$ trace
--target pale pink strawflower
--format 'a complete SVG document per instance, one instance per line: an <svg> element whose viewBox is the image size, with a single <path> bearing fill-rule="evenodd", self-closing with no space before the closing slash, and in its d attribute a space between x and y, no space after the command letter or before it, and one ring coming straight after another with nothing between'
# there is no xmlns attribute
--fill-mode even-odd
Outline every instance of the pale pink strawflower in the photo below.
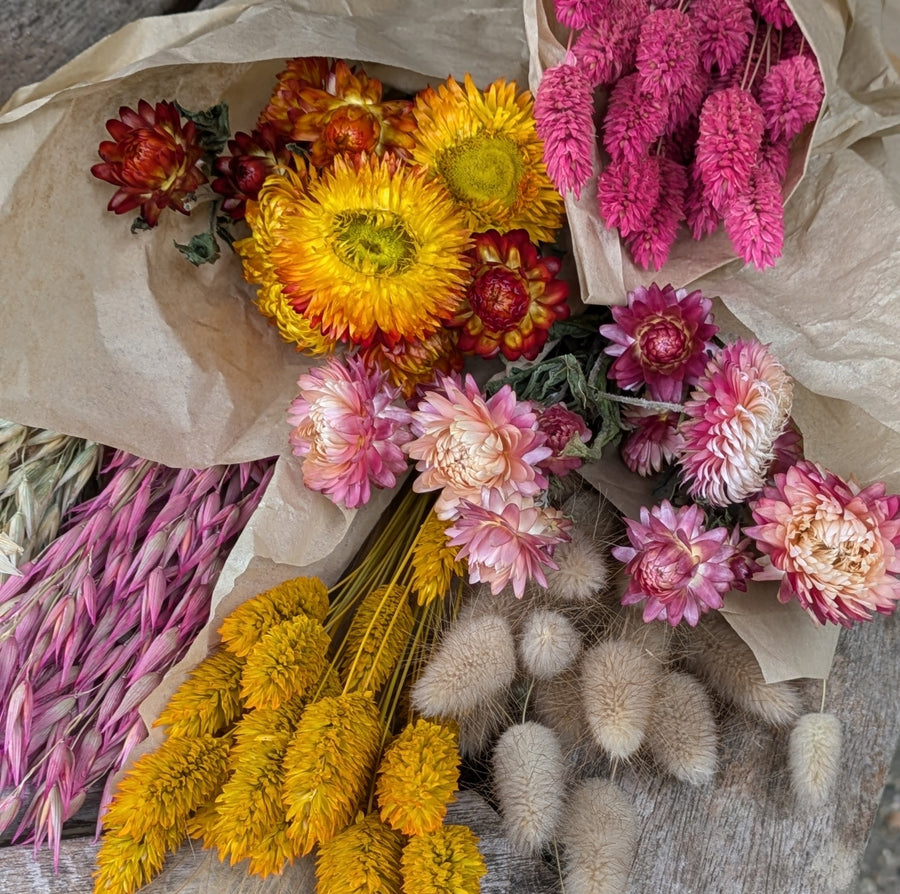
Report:
<svg viewBox="0 0 900 894"><path fill-rule="evenodd" d="M360 358L333 359L298 378L300 394L290 405L286 419L294 427L289 437L293 453L304 458L302 470L304 485L349 508L359 507L370 500L372 485L385 488L393 487L408 465L401 446L411 439L409 411L398 401L399 390L388 383L386 372L378 370L368 371Z"/></svg>
<svg viewBox="0 0 900 894"><path fill-rule="evenodd" d="M575 64L574 58L570 53L565 62L545 70L537 90L534 105L534 114L538 136L544 142L543 155L548 175L561 194L571 191L578 199L583 187L593 174L592 152L595 140L593 117L593 86L583 68Z"/></svg>
<svg viewBox="0 0 900 894"><path fill-rule="evenodd" d="M640 230L649 224L659 200L661 184L660 164L658 156L648 155L628 160L614 161L603 170L598 179L597 190L598 208L607 228L618 228L623 237Z"/></svg>
<svg viewBox="0 0 900 894"><path fill-rule="evenodd" d="M784 239L784 210L781 186L770 169L760 166L753 173L747 191L737 194L724 213L724 228L737 255L760 270L773 266L782 254Z"/></svg>
<svg viewBox="0 0 900 894"><path fill-rule="evenodd" d="M786 427L776 440L773 449L774 457L769 469L769 477L785 472L800 460L804 458L803 437L793 418L789 417Z"/></svg>
<svg viewBox="0 0 900 894"><path fill-rule="evenodd" d="M794 24L795 18L786 1L787 0L752 0L753 7L762 19L777 29L784 29Z"/></svg>
<svg viewBox="0 0 900 894"><path fill-rule="evenodd" d="M676 509L667 500L649 510L641 507L640 522L625 518L630 546L613 547L612 552L615 558L627 564L625 570L630 577L627 588L621 600L624 606L644 602L643 617L645 621L661 619L674 626L683 620L694 627L703 613L722 607L723 595L733 586L734 574L731 566L734 550L728 529L721 527L706 531L702 509L695 503Z"/></svg>
<svg viewBox="0 0 900 894"><path fill-rule="evenodd" d="M754 30L754 19L748 0L692 0L688 12L697 32L701 64L709 73L716 67L721 74L726 74L744 57Z"/></svg>
<svg viewBox="0 0 900 894"><path fill-rule="evenodd" d="M623 390L635 390L646 383L651 399L680 402L684 384L696 382L706 364L706 351L718 329L712 322L710 301L699 291L675 290L670 284L661 288L654 283L647 287L639 287L628 293L626 307L614 306L611 310L615 323L602 325L598 331L612 343L605 348L606 353L616 358L608 373Z"/></svg>
<svg viewBox="0 0 900 894"><path fill-rule="evenodd" d="M816 119L824 97L824 87L818 67L813 59L804 55L797 55L790 58L781 60L770 68L763 78L759 90L758 101L764 115L767 129L773 141L790 141L808 124Z"/></svg>
<svg viewBox="0 0 900 894"><path fill-rule="evenodd" d="M528 401L519 401L510 386L504 386L486 400L472 376L467 375L462 382L452 377L440 377L436 388L427 392L412 414L413 440L404 448L420 473L413 485L414 490L421 492L442 489L434 509L443 520L453 516L460 498L479 501L483 487L531 497L546 487L547 479L537 466L553 453L545 444L546 436L538 430L536 413Z"/></svg>
<svg viewBox="0 0 900 894"><path fill-rule="evenodd" d="M532 498L516 493L508 493L495 489L484 489L476 502L465 499L460 502L458 515L447 529L448 546L459 547L457 559L466 560L470 583L489 583L494 596L510 584L517 599L522 598L527 581L534 580L542 586L548 586L543 568L558 569L551 555L558 544L568 541L570 522L555 508L537 506Z"/></svg>
<svg viewBox="0 0 900 894"><path fill-rule="evenodd" d="M640 89L637 74L629 74L619 79L612 88L603 125L603 145L613 160L631 160L647 155L651 146L665 131L668 119L668 104L666 100L645 94Z"/></svg>
<svg viewBox="0 0 900 894"><path fill-rule="evenodd" d="M621 446L621 456L630 470L642 476L648 476L660 471L674 461L683 444L683 438L678 430L679 414L673 411L651 409L640 407L627 407L622 414L622 424L627 430Z"/></svg>
<svg viewBox="0 0 900 894"><path fill-rule="evenodd" d="M561 453L571 441L576 438L582 443L586 444L591 440L592 432L580 415L569 409L561 402L540 410L537 417L538 428L546 437L545 445L553 451L551 456L539 463L540 468L547 473L563 477L583 465L583 460L576 456L565 456Z"/></svg>
<svg viewBox="0 0 900 894"><path fill-rule="evenodd" d="M792 380L778 360L760 342L736 340L712 357L684 409L687 418L680 427L685 442L679 458L690 495L718 506L742 502L762 490L773 458L776 440L787 425L792 399Z"/></svg>
<svg viewBox="0 0 900 894"><path fill-rule="evenodd" d="M745 529L768 559L770 566L756 577L763 579L781 579L779 598L783 603L795 598L817 623L834 623L849 627L854 621L871 620L873 611L888 615L896 608L900 592L900 496L887 494L884 484L879 482L862 489L854 479L847 480L809 460L802 460L785 473L776 474L775 479L750 506L756 526Z"/></svg>
<svg viewBox="0 0 900 894"><path fill-rule="evenodd" d="M687 171L682 165L664 156L659 156L660 190L657 203L650 215L648 223L641 229L629 233L623 239L635 263L645 269L659 269L666 263L671 248L677 236L679 225L685 216L685 196L687 188Z"/></svg>
<svg viewBox="0 0 900 894"><path fill-rule="evenodd" d="M656 9L645 17L641 25L635 61L639 88L642 93L664 100L683 86L697 67L699 50L696 31L688 15L679 9Z"/></svg>
<svg viewBox="0 0 900 894"><path fill-rule="evenodd" d="M732 87L708 94L700 113L700 128L696 146L696 168L712 204L722 214L739 194L748 192L753 172L757 164L765 126L765 119L761 108L749 92L739 87Z"/></svg>
<svg viewBox="0 0 900 894"><path fill-rule="evenodd" d="M625 73L633 69L641 22L649 8L642 0L613 0L606 12L577 35L572 51L594 87L613 84Z"/></svg>

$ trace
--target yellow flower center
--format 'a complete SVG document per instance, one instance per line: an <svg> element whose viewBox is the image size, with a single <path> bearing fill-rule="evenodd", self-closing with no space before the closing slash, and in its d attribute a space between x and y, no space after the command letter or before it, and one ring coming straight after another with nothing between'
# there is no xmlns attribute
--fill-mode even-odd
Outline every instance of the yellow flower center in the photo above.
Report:
<svg viewBox="0 0 900 894"><path fill-rule="evenodd" d="M402 218L394 212L375 210L341 212L335 216L335 253L344 264L361 273L377 276L391 276L404 272L413 264L416 258L416 242L406 227Z"/></svg>
<svg viewBox="0 0 900 894"><path fill-rule="evenodd" d="M458 201L479 203L497 201L510 206L517 199L519 183L523 175L524 166L517 147L513 141L505 137L480 134L469 138L448 148L439 156L438 167L450 191Z"/></svg>

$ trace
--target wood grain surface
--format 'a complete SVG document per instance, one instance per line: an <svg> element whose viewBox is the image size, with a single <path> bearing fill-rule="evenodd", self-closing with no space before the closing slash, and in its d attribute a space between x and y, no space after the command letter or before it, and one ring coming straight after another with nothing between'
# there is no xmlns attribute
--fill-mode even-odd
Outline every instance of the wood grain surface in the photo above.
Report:
<svg viewBox="0 0 900 894"><path fill-rule="evenodd" d="M787 784L786 733L776 733L737 713L724 713L720 721L722 740L720 767L714 785L694 788L668 781L641 767L620 769L616 779L635 804L640 818L640 842L627 894L848 894L854 890L862 854L900 733L897 694L900 690L900 622L895 615L842 634L827 697L828 708L842 721L845 739L840 775L834 799L821 810L805 814L793 805ZM17 87L42 78L95 41L136 17L177 12L198 4L158 0L6 0L0 20L0 103ZM92 889L91 876L96 846L88 835L64 840L57 874L50 853L17 846L0 848L0 894L85 894ZM145 889L150 894L251 892L255 894L309 890L310 862L303 861L287 876L264 884L248 883L240 866L229 870L208 853L185 848L171 859L163 876ZM490 871L482 890L534 894L559 890L548 864L514 856L499 834L498 817L486 804L466 794L453 809L458 822L469 822L481 833ZM819 686L810 684L805 692L808 709L818 708Z"/></svg>

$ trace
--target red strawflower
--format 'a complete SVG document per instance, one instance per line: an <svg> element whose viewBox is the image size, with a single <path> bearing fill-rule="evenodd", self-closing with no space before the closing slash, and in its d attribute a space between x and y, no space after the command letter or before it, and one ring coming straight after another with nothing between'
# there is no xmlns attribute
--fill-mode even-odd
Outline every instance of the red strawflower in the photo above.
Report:
<svg viewBox="0 0 900 894"><path fill-rule="evenodd" d="M723 596L734 584L734 572L731 565L735 550L726 527L705 530L702 509L695 503L676 509L666 500L650 509L641 507L640 522L625 518L630 547L618 546L612 549L613 557L626 564L626 573L631 577L621 601L624 606L645 601L643 616L645 621L661 619L675 627L683 618L691 626L696 626L702 613L723 607Z"/></svg>
<svg viewBox="0 0 900 894"><path fill-rule="evenodd" d="M780 184L771 171L763 167L758 167L753 176L748 191L737 195L724 215L725 229L737 254L747 263L751 263L760 270L773 266L782 253L784 238L783 202Z"/></svg>
<svg viewBox="0 0 900 894"><path fill-rule="evenodd" d="M597 196L599 210L607 228L617 227L623 237L643 229L650 223L653 212L658 204L661 185L660 160L657 155L639 157L630 161L619 160L613 162L605 168L598 179Z"/></svg>
<svg viewBox="0 0 900 894"><path fill-rule="evenodd" d="M758 100L763 112L767 129L773 141L789 141L817 116L824 97L824 87L818 67L813 59L804 55L797 55L779 62L771 67L764 77L760 86Z"/></svg>
<svg viewBox="0 0 900 894"><path fill-rule="evenodd" d="M140 206L143 219L151 226L155 226L163 209L171 207L184 214L190 213L184 202L208 179L199 166L204 153L193 122L187 120L183 125L177 106L169 102L158 102L155 107L140 99L137 111L124 106L119 109L119 119L109 119L105 125L114 141L102 141L98 151L104 162L91 166L93 176L119 186L108 205L109 210L121 215Z"/></svg>
<svg viewBox="0 0 900 894"><path fill-rule="evenodd" d="M526 230L516 229L502 235L495 229L476 235L471 253L473 277L466 294L466 305L448 325L459 328L459 351L491 358L501 352L507 359L534 359L546 342L549 329L555 321L567 318L570 312L567 302L568 284L556 278L561 266L560 260L553 256L540 257L537 249L530 241Z"/></svg>
<svg viewBox="0 0 900 894"><path fill-rule="evenodd" d="M739 87L732 87L709 94L705 101L700 114L698 139L696 146L696 168L714 207L722 214L738 195L749 191L751 178L758 161L765 125L764 113L749 92Z"/></svg>
<svg viewBox="0 0 900 894"><path fill-rule="evenodd" d="M238 132L228 143L230 155L217 157L213 168L218 175L212 182L213 190L223 196L222 210L235 220L244 219L247 200L255 200L266 177L279 165L286 167L291 164L291 154L279 138L275 125L265 122L250 133Z"/></svg>
<svg viewBox="0 0 900 894"><path fill-rule="evenodd" d="M626 306L613 306L611 310L615 323L601 326L599 332L613 343L604 348L606 353L616 358L608 373L623 390L635 390L646 383L651 399L665 401L680 401L684 384L696 382L706 366L706 351L718 329L711 321L711 302L699 291L675 290L670 284L660 288L655 283L628 293Z"/></svg>
<svg viewBox="0 0 900 894"><path fill-rule="evenodd" d="M668 105L666 100L641 93L637 74L630 74L618 80L611 92L603 126L603 145L613 160L631 160L647 155L651 146L665 131L668 119Z"/></svg>
<svg viewBox="0 0 900 894"><path fill-rule="evenodd" d="M727 74L745 55L755 26L752 12L748 0L692 0L687 12L694 24L698 38L700 61L707 72L712 72L715 66L721 74Z"/></svg>
<svg viewBox="0 0 900 894"><path fill-rule="evenodd" d="M685 196L687 188L687 172L683 166L664 156L659 156L660 178L660 189L658 201L645 227L623 238L635 262L645 269L659 269L664 265L668 257L669 251L676 238L680 221L684 219Z"/></svg>
<svg viewBox="0 0 900 894"><path fill-rule="evenodd" d="M544 142L543 156L548 175L560 193L573 192L576 198L580 197L582 187L593 174L592 151L595 142L593 86L583 68L574 64L574 58L570 55L563 64L546 69L537 90L533 109L538 137Z"/></svg>
<svg viewBox="0 0 900 894"><path fill-rule="evenodd" d="M635 61L639 88L642 93L664 100L682 87L691 76L698 64L698 46L697 35L689 17L679 9L657 9L644 18L641 26Z"/></svg>

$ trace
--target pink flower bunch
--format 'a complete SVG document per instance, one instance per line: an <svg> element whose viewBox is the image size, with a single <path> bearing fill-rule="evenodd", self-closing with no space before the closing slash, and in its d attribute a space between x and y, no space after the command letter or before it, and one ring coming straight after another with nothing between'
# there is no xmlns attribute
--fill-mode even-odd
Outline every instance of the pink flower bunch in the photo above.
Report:
<svg viewBox="0 0 900 894"><path fill-rule="evenodd" d="M544 72L551 103L534 106L547 162L560 191L572 190L577 195L590 178L588 167L594 124L585 107L588 85L606 87L609 93L602 125L602 145L609 157L597 179L597 206L607 226L617 228L636 263L645 269L662 267L684 221L695 239L703 238L723 224L739 257L761 269L773 265L781 253L784 239L782 185L787 172L791 141L817 117L825 93L820 70L785 0L691 0L678 4L652 4L647 0L609 0L592 3L555 0L557 19L576 32L565 64ZM579 83L568 100L565 85Z"/></svg>
<svg viewBox="0 0 900 894"><path fill-rule="evenodd" d="M885 484L877 483L864 488L808 460L801 460L774 479L750 505L756 525L745 529L765 555L767 566L757 578L781 580L779 598L783 603L795 598L817 623L836 623L848 627L855 621L870 620L873 612L888 614L895 609L900 596L900 496L886 494Z"/></svg>
<svg viewBox="0 0 900 894"><path fill-rule="evenodd" d="M421 398L412 413L413 438L404 448L419 473L412 488L419 492L439 490L434 512L449 524L447 532L452 545L460 547L460 557L467 559L471 581L489 581L495 594L510 582L517 597L521 597L528 578L544 581L542 567L556 568L551 558L555 545L568 539L568 521L555 510L544 505L541 497L549 481L541 466L553 457L555 449L547 444L547 435L540 430L537 413L528 401L519 401L510 386L504 386L488 399L483 396L474 379L468 375L463 379L443 377ZM570 418L565 424L576 429Z"/></svg>
<svg viewBox="0 0 900 894"><path fill-rule="evenodd" d="M360 358L333 359L298 378L300 394L289 406L287 420L293 427L289 438L294 455L303 457L303 480L306 487L323 493L348 508L356 508L370 501L372 485L385 488L393 487L407 467L406 457L401 448L411 437L409 409L399 400L399 389L388 383L386 371L368 370Z"/></svg>
<svg viewBox="0 0 900 894"><path fill-rule="evenodd" d="M12 840L48 843L58 860L62 825L80 809L89 789L108 776L102 806L111 798L113 779L148 732L138 711L142 701L158 686L167 670L181 658L208 619L213 588L230 549L259 502L274 468L271 460L199 470L172 469L118 451L106 469L107 481L99 495L76 506L67 520L67 530L0 588L0 712L5 743L0 754L0 830L16 822Z"/></svg>
<svg viewBox="0 0 900 894"><path fill-rule="evenodd" d="M644 621L662 619L674 626L683 620L694 627L703 613L723 606L723 596L735 583L734 563L736 550L728 529L721 527L706 530L702 508L694 504L675 509L668 500L650 509L642 507L639 521L625 519L630 546L612 547L614 557L625 563L629 581L622 599L624 606L644 602Z"/></svg>

